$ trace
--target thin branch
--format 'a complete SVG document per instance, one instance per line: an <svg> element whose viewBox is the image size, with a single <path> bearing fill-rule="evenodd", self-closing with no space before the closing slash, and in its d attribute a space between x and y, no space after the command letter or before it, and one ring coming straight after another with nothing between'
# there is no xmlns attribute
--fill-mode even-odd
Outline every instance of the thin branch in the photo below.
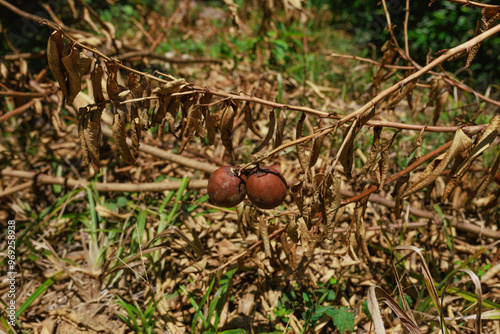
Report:
<svg viewBox="0 0 500 334"><path fill-rule="evenodd" d="M10 118L28 109L34 105L36 100L32 100L27 103L19 107L4 114L0 116L0 123L1 123Z"/></svg>
<svg viewBox="0 0 500 334"><path fill-rule="evenodd" d="M443 77L446 83L447 83L451 86L455 86L468 93L470 93L487 102L500 107L500 101L495 100L488 97L480 93L473 90L472 88L452 77L446 72L439 72L429 71L430 74ZM379 66L382 66L381 63L371 59L356 56L339 54L334 53L330 53L329 56L348 59L351 59L369 63ZM388 65L383 65L383 66L387 68L392 68L405 70L414 69L420 69L423 67L417 63L409 57L404 58L410 58L410 60L414 66Z"/></svg>
<svg viewBox="0 0 500 334"><path fill-rule="evenodd" d="M342 124L362 114L370 108L375 105L387 96L398 90L403 88L404 86L417 79L432 69L452 56L464 50L470 49L474 45L499 32L500 32L500 23L498 25L462 44L446 51L440 56L428 64L409 76L388 88L381 92L366 104L357 110L347 115L340 119L340 123Z"/></svg>
<svg viewBox="0 0 500 334"><path fill-rule="evenodd" d="M411 0L406 0L405 14L404 29L404 34L405 50L406 54L410 59L409 44L408 31L409 13L410 15L409 2Z"/></svg>
<svg viewBox="0 0 500 334"><path fill-rule="evenodd" d="M209 173L211 173L217 169L218 167L205 162L191 159L175 154L147 144L141 142L139 146L139 150L143 152L147 153L162 159L177 163L181 165L186 166L192 168L196 170L200 170ZM105 136L113 138L112 130L106 126L101 127L101 131ZM127 138L127 145L132 147L132 142L130 138Z"/></svg>
<svg viewBox="0 0 500 334"><path fill-rule="evenodd" d="M0 96L3 97L29 97L33 98L38 97L44 97L48 95L48 93L36 92L28 92L8 91L0 91Z"/></svg>
<svg viewBox="0 0 500 334"><path fill-rule="evenodd" d="M83 179L75 179L55 176L44 174L38 174L34 172L22 171L7 169L3 169L0 173L3 176L15 177L29 179L33 180L34 184L56 184L63 185L68 187L81 188L92 186L97 190L103 192L158 192L168 190L177 190L181 185L182 181L166 181L154 183L107 183L93 182ZM206 188L208 180L190 180L187 187L190 189L197 189ZM3 196L11 194L10 190L0 193Z"/></svg>
<svg viewBox="0 0 500 334"><path fill-rule="evenodd" d="M374 60L353 55L348 55L333 53L329 53L325 55L328 56L339 58L350 59L357 60L373 64L379 66L384 66L385 68L389 68L405 70L414 70L416 66L402 65L394 65L386 64L382 65L381 63Z"/></svg>
<svg viewBox="0 0 500 334"><path fill-rule="evenodd" d="M473 1L465 0L441 0L455 3L461 4L465 7L487 8L496 9L500 7L500 5L495 5L485 4ZM430 6L437 0L431 0L429 4L429 6Z"/></svg>
<svg viewBox="0 0 500 334"><path fill-rule="evenodd" d="M205 57L194 58L170 57L163 56L153 52L149 51L133 51L131 52L125 53L116 57L117 59L122 60L138 57L145 58L157 59L168 63L185 64L194 63L198 62L199 63L214 63L221 64L224 62L220 59Z"/></svg>
<svg viewBox="0 0 500 334"><path fill-rule="evenodd" d="M386 179L384 186L390 183L407 174L428 160L434 157L439 155L451 146L452 141L449 141L438 148L430 152L424 156L418 159L409 166L397 173ZM356 202L360 200L374 192L379 188L376 184L362 193L356 196L350 198L346 200L342 201L341 205L346 205L350 203Z"/></svg>

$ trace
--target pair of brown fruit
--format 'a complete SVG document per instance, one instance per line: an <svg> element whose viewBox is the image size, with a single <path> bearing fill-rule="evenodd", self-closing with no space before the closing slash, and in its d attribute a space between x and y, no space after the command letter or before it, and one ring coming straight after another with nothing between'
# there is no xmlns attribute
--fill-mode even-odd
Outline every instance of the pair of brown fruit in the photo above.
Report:
<svg viewBox="0 0 500 334"><path fill-rule="evenodd" d="M236 169L230 166L223 166L212 173L208 181L207 190L209 197L209 202L215 205L225 207L233 207L240 203L248 195L249 200L256 206L262 209L271 209L276 207L282 203L286 196L287 192L287 186L286 181L282 175L275 169L270 167L258 167L248 172L242 171L240 175L237 174Z"/></svg>

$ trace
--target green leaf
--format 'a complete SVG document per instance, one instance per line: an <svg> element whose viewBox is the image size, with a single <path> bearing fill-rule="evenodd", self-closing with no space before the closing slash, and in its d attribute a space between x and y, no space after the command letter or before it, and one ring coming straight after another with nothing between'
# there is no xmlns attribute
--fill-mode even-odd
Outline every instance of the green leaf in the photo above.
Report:
<svg viewBox="0 0 500 334"><path fill-rule="evenodd" d="M341 308L330 309L326 311L326 314L332 318L335 326L341 334L347 331L352 332L354 329L354 314L346 307L339 307Z"/></svg>

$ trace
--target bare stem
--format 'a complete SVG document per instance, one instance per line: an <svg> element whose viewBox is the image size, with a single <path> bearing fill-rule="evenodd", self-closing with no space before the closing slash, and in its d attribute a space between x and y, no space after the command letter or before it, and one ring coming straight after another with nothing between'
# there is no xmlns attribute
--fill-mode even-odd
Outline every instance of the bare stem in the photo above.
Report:
<svg viewBox="0 0 500 334"><path fill-rule="evenodd" d="M500 5L495 5L485 4L473 1L465 0L444 0L442 1L447 1L455 3L461 4L464 6L480 8L488 8L495 9L500 7ZM436 0L431 0L429 4L429 6L433 4L435 1Z"/></svg>
<svg viewBox="0 0 500 334"><path fill-rule="evenodd" d="M438 65L454 55L460 53L461 51L469 49L476 44L497 33L500 32L500 24L458 46L448 50L427 65L395 84L381 92L366 104L357 110L343 117L339 122L342 124L360 115L389 95L402 88L409 83L417 79Z"/></svg>

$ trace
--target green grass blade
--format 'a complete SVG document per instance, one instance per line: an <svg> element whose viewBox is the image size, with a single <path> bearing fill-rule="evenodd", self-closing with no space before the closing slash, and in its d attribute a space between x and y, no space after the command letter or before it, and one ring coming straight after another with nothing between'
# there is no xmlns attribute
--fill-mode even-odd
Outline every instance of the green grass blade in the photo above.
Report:
<svg viewBox="0 0 500 334"><path fill-rule="evenodd" d="M37 298L43 293L61 276L62 276L63 272L62 271L58 273L57 273L40 285L26 300L19 308L16 313L16 318L20 318L19 317L36 299Z"/></svg>

